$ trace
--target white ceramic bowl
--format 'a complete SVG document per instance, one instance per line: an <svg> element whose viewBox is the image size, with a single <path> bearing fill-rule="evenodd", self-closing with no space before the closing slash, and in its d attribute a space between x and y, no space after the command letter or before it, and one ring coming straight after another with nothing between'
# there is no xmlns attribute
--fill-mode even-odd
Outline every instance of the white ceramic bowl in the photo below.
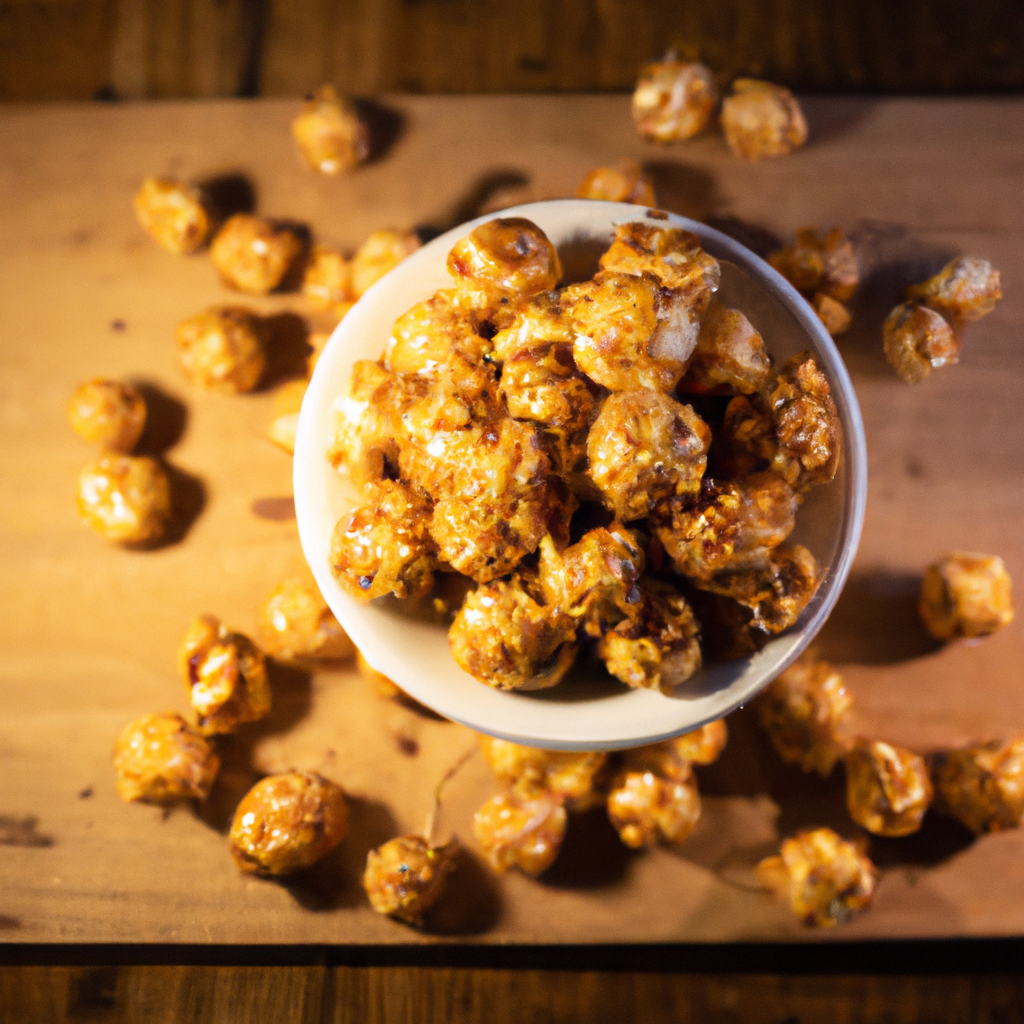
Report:
<svg viewBox="0 0 1024 1024"><path fill-rule="evenodd" d="M302 548L323 595L368 662L421 703L476 730L533 746L567 750L628 748L676 735L723 716L746 702L799 655L826 620L847 577L860 536L867 488L865 438L856 396L839 353L810 306L775 270L736 241L702 224L673 215L650 218L643 207L590 200L559 200L525 205L471 221L431 241L374 285L338 325L319 359L301 409L294 461L294 495ZM444 265L453 243L493 216L522 216L538 224L562 253L568 276L589 277L618 224L641 220L688 229L699 235L705 249L724 264L719 299L746 312L779 364L800 350L813 349L831 385L843 428L843 456L835 481L812 491L799 512L793 539L807 545L824 568L824 580L797 624L750 658L707 666L671 696L627 688L584 668L554 688L532 693L500 692L463 673L450 654L446 627L409 617L391 599L363 604L345 594L332 576L329 560L330 538L335 525L354 497L324 456L332 433L334 402L347 393L353 361L380 358L397 316L451 282Z"/></svg>

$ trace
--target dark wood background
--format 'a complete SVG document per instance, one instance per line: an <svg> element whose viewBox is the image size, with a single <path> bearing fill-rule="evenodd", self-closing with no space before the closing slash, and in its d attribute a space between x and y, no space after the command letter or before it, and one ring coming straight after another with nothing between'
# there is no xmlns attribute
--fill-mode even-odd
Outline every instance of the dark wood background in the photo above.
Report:
<svg viewBox="0 0 1024 1024"><path fill-rule="evenodd" d="M624 90L633 86L639 64L673 46L684 56L702 59L726 80L741 74L763 76L803 91L911 92L935 93L1020 91L1024 86L1024 4L1017 0L331 0L0 0L0 100L113 99L232 96L298 96L329 80L349 93L406 92L436 93Z"/></svg>

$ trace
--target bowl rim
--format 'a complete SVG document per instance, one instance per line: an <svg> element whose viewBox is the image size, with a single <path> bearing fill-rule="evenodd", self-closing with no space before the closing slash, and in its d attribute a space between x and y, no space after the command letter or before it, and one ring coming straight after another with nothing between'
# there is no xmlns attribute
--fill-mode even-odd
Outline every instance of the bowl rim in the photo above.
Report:
<svg viewBox="0 0 1024 1024"><path fill-rule="evenodd" d="M862 417L852 381L836 345L805 298L766 261L720 230L677 214L624 203L576 199L563 199L524 204L479 216L438 236L408 257L381 280L375 283L336 327L321 354L304 398L297 431L293 471L294 501L301 545L306 559L329 606L372 667L395 680L412 697L446 717L480 732L533 746L565 750L622 749L659 741L699 727L740 707L800 656L826 621L840 595L855 558L863 526L867 493L867 449ZM334 580L324 550L320 518L314 513L318 501L325 500L318 489L327 441L317 435L325 403L332 405L338 396L332 366L350 333L354 334L377 300L388 295L403 277L412 281L422 266L429 266L476 226L501 217L524 217L535 222L579 213L584 229L597 208L610 231L616 224L637 221L686 229L697 234L703 247L719 260L731 260L760 281L791 315L823 364L833 391L843 433L843 450L839 472L846 474L838 552L797 625L779 635L792 641L782 658L773 658L771 671L737 687L742 675L725 687L730 698L706 716L667 715L664 727L629 735L614 735L608 730L582 730L575 736L537 728L525 731L521 723L509 729L505 714L483 721L447 694L434 692L404 671L395 673L400 657L386 646L359 645L365 631L357 617L354 600L343 593ZM504 693L475 682L492 693L523 700L523 695ZM735 662L750 667L758 655ZM598 234L591 223L580 237ZM452 659L452 673L462 672ZM672 701L679 709L686 701ZM537 708L551 707L541 700ZM405 310L392 314L391 322Z"/></svg>

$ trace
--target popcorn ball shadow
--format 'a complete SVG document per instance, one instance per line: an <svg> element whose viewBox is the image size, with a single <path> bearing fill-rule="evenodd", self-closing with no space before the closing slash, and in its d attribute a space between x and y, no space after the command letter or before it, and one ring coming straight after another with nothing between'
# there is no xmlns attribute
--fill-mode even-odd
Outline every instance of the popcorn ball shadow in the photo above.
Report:
<svg viewBox="0 0 1024 1024"><path fill-rule="evenodd" d="M404 132L406 119L402 113L370 99L358 98L354 100L359 120L367 127L369 135L369 154L364 163L371 164L379 161L386 156Z"/></svg>
<svg viewBox="0 0 1024 1024"><path fill-rule="evenodd" d="M187 425L188 413L186 404L153 383L143 380L134 380L130 383L140 394L146 404L146 419L143 432L134 449L136 455L159 457L177 444L183 436Z"/></svg>
<svg viewBox="0 0 1024 1024"><path fill-rule="evenodd" d="M699 221L704 221L710 211L720 203L716 179L704 169L670 161L651 161L644 164L643 169L651 178L659 208Z"/></svg>
<svg viewBox="0 0 1024 1024"><path fill-rule="evenodd" d="M266 367L259 386L259 391L266 391L289 379L303 378L306 373L306 361L311 349L308 343L308 328L303 318L292 312L282 312L263 318L261 323L267 359Z"/></svg>
<svg viewBox="0 0 1024 1024"><path fill-rule="evenodd" d="M169 463L163 463L169 480L171 501L171 512L167 527L163 535L157 541L139 546L143 550L156 550L173 546L182 542L206 506L207 498L207 488L205 482L199 477Z"/></svg>
<svg viewBox="0 0 1024 1024"><path fill-rule="evenodd" d="M278 294L297 291L301 289L306 264L308 260L312 245L312 232L308 225L304 223L285 219L272 219L273 229L278 232L286 231L291 233L299 239L301 247L298 257L294 259L278 286L272 290L272 294Z"/></svg>
<svg viewBox="0 0 1024 1024"><path fill-rule="evenodd" d="M925 816L922 826L916 833L900 838L871 837L869 845L868 854L874 863L882 870L898 867L937 867L972 846L978 837L955 819L930 810Z"/></svg>
<svg viewBox="0 0 1024 1024"><path fill-rule="evenodd" d="M524 188L529 182L529 177L521 170L509 168L498 168L486 172L447 210L435 219L414 227L421 241L425 243L453 228L475 218L493 207L492 200L503 193Z"/></svg>
<svg viewBox="0 0 1024 1024"><path fill-rule="evenodd" d="M493 874L475 854L461 845L455 855L455 866L447 881L445 890L427 916L424 931L429 934L450 936L482 934L495 927L501 918L503 907L500 890Z"/></svg>
<svg viewBox="0 0 1024 1024"><path fill-rule="evenodd" d="M253 214L257 205L257 196L255 184L248 176L240 172L225 172L203 180L198 185L203 201L215 231L222 223L235 214Z"/></svg>
<svg viewBox="0 0 1024 1024"><path fill-rule="evenodd" d="M808 125L808 138L807 147L811 148L820 143L838 139L849 133L869 119L878 107L877 100L854 97L842 97L834 96L826 97L802 96L799 101Z"/></svg>
<svg viewBox="0 0 1024 1024"><path fill-rule="evenodd" d="M926 656L943 646L927 632L916 609L922 578L916 574L874 569L853 573L847 582L832 614L814 642L820 656L835 663L874 664L891 664Z"/></svg>
<svg viewBox="0 0 1024 1024"><path fill-rule="evenodd" d="M764 259L771 253L782 247L782 243L778 236L763 226L753 224L727 214L711 214L705 218L705 223L743 245Z"/></svg>
<svg viewBox="0 0 1024 1024"><path fill-rule="evenodd" d="M540 876L540 882L550 888L574 890L592 890L606 888L620 882L626 875L630 865L639 852L628 847L622 842L608 818L607 811L603 803L580 813L571 813L568 817L566 832L561 849L552 866Z"/></svg>

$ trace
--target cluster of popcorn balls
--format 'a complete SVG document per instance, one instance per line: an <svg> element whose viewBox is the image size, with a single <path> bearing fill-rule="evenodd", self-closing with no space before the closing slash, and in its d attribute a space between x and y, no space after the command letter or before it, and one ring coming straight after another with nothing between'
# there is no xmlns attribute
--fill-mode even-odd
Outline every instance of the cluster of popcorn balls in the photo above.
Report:
<svg viewBox="0 0 1024 1024"><path fill-rule="evenodd" d="M269 713L272 697L266 658L306 665L351 658L391 696L401 691L363 662L310 579L289 579L275 588L259 612L258 644L207 614L195 619L180 644L179 671L192 710L146 715L124 727L113 748L117 787L122 799L163 804L208 799L220 767L218 743ZM1024 806L1024 738L921 754L894 744L857 737L851 723L853 697L834 668L807 655L773 682L755 701L755 715L782 759L823 777L844 764L850 819L871 834L896 837L917 831L929 807L953 817L978 834L1019 826ZM702 814L696 773L719 758L728 737L724 720L674 739L623 753L552 753L481 735L480 750L503 788L473 816L473 837L493 868L540 875L556 860L572 814L603 804L622 842L632 848L683 844ZM297 284L311 306L339 320L368 287L420 244L412 231L375 231L351 258L331 246L312 246L294 227L239 213L219 223L202 189L172 179L150 178L134 199L142 226L169 252L189 253L208 243L210 257L228 287L257 296ZM159 542L171 520L170 477L158 459L131 455L144 431L147 410L142 395L128 383L96 379L77 388L67 411L74 430L103 451L81 474L77 504L84 521L109 539L131 547ZM752 160L786 155L806 141L807 124L792 93L768 83L739 78L721 104L715 75L701 65L668 58L643 68L633 101L633 116L641 135L661 143L690 138L706 129L718 108L726 142L737 156ZM305 870L343 843L348 825L345 795L337 784L314 771L292 771L263 778L239 802L230 833L230 852L241 871L274 878ZM884 353L902 379L912 383L957 360L962 325L989 312L1001 295L998 273L984 260L964 256L912 289L884 323ZM757 865L757 879L808 924L833 925L846 920L869 903L880 875L858 844L822 827L785 839L778 854ZM1013 615L1009 575L998 557L955 551L925 572L918 609L929 633L943 641L984 636L1005 626ZM265 376L268 326L255 312L233 305L208 310L181 323L176 338L181 368L193 385L233 395L254 390ZM422 834L397 837L369 853L362 883L374 910L420 927L458 866L459 843ZM853 247L838 228L824 234L808 227L769 260L807 299L832 335L846 331L859 274ZM368 157L371 139L355 105L326 86L314 93L292 127L306 163L322 174L344 173ZM653 185L637 163L593 170L579 187L582 196L655 206ZM289 452L306 381L293 381L279 390L268 437ZM748 461L775 429L741 392L735 420L748 432ZM709 334L729 335L728 311L711 305ZM631 539L612 530L605 540L629 561ZM327 335L312 335L309 372ZM710 362L705 386L720 386ZM803 465L787 486L804 486ZM629 518L629 494L623 490L621 516ZM564 562L568 551L552 552L548 560ZM740 457L736 475L752 470Z"/></svg>

